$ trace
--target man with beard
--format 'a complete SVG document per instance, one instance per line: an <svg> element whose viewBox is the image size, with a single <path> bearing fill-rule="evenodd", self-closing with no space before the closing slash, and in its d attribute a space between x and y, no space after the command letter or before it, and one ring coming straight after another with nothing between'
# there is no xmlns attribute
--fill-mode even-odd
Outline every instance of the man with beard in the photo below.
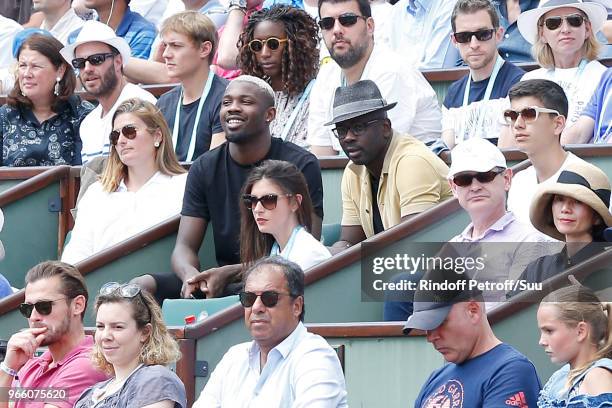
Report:
<svg viewBox="0 0 612 408"><path fill-rule="evenodd" d="M193 162L187 180L179 229L171 261L174 274L145 275L132 280L154 294L160 302L166 298L198 296L217 297L237 293L241 286L226 285L240 279L241 267L239 253L240 213L240 195L242 187L252 169L265 160L283 160L294 164L305 175L314 209L311 234L319 239L323 212L323 193L320 166L315 156L294 144L270 136L269 124L275 117L274 91L264 80L252 76L242 75L233 80L226 89L221 102L220 118L227 142L217 148L206 152ZM215 250L218 267L201 271L198 255L209 221L213 227Z"/></svg>
<svg viewBox="0 0 612 408"><path fill-rule="evenodd" d="M46 261L35 266L26 274L25 303L20 304L19 311L28 319L29 327L15 334L9 339L5 358L0 364L0 388L5 390L9 387L50 388L66 391L66 400L28 402L24 399L16 400L11 406L17 408L28 406L51 408L55 407L64 408L72 407L83 390L105 379L106 375L94 368L89 358L90 352L93 346L93 337L85 335L82 320L87 306L88 294L83 277L77 269L70 265L57 261ZM40 346L47 346L48 350L39 357L34 357L34 353ZM9 407L6 396L0 399L0 408Z"/></svg>
<svg viewBox="0 0 612 408"><path fill-rule="evenodd" d="M364 80L351 85L336 88L333 104L333 119L325 125L335 124L334 132L343 150L350 160L344 171L342 181L342 226L340 240L332 246L333 253L337 252L385 230L422 212L451 197L452 193L446 179L448 167L421 142L409 135L402 135L393 130L387 111L397 109L396 103L386 103L374 81Z"/></svg>
<svg viewBox="0 0 612 408"><path fill-rule="evenodd" d="M324 125L331 117L334 90L340 86L350 85L360 80L368 79L374 81L386 100L398 101L398 106L388 115L396 131L403 133L408 133L427 144L439 141L441 129L441 113L435 92L420 72L413 67L408 61L384 45L374 43L374 21L371 16L371 8L368 0L319 0L319 23L325 43L332 59L321 67L311 93L308 123L308 141L311 146L311 151L318 156L335 155L342 149L329 128Z"/></svg>
<svg viewBox="0 0 612 408"><path fill-rule="evenodd" d="M469 74L452 83L444 100L442 136L445 142L450 148L471 137L487 138L496 145L501 132L509 131L502 118L504 110L510 106L506 97L511 86L520 81L524 71L501 57L498 53L498 46L503 39L504 29L500 27L500 21L496 9L489 0L459 0L455 5L451 18L452 33L451 38L469 69Z"/></svg>
<svg viewBox="0 0 612 408"><path fill-rule="evenodd" d="M109 135L112 130L112 120L113 114L118 106L127 99L137 97L155 104L157 100L151 94L136 85L128 83L123 77L122 71L130 56L130 47L124 39L116 36L114 31L109 26L96 21L87 21L73 44L65 46L61 51L62 56L77 70L79 78L86 91L97 98L99 105L85 117L81 124L80 133L82 140L82 163L85 164L95 157L108 154L110 145Z"/></svg>

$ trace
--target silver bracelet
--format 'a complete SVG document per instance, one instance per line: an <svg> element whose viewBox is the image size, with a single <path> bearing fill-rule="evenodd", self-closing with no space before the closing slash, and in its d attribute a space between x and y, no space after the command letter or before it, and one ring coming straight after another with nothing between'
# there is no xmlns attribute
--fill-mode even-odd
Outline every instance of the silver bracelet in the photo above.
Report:
<svg viewBox="0 0 612 408"><path fill-rule="evenodd" d="M17 377L18 373L17 371L7 366L5 362L3 361L1 362L0 363L0 371L2 371L12 377Z"/></svg>

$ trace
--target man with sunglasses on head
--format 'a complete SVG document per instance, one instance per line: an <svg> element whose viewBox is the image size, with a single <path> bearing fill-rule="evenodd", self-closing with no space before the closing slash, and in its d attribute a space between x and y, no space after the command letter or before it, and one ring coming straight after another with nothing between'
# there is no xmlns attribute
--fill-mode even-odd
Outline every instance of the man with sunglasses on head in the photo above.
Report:
<svg viewBox="0 0 612 408"><path fill-rule="evenodd" d="M445 98L442 111L443 115L442 136L447 146L451 148L467 139L474 137L486 138L496 144L500 132L505 125L500 113L507 108L508 103L506 99L508 91L512 85L520 80L525 71L504 60L498 53L498 46L502 40L504 31L500 26L497 12L489 0L459 0L456 4L451 17L451 24L453 31L451 35L452 42L459 51L464 61L469 66L469 74L451 84Z"/></svg>
<svg viewBox="0 0 612 408"><path fill-rule="evenodd" d="M82 321L87 305L88 295L84 279L77 269L70 265L57 261L47 261L34 266L26 275L25 302L20 305L19 310L28 320L29 328L16 333L9 339L5 358L0 364L0 388L18 388L51 389L60 394L65 393L66 399L31 402L21 399L12 402L11 407L71 408L86 388L106 379L106 375L94 368L90 359L90 353L94 343L92 337L85 335ZM34 357L37 349L44 346L49 348L40 357ZM0 399L0 408L8 408L9 404L6 399Z"/></svg>
<svg viewBox="0 0 612 408"><path fill-rule="evenodd" d="M270 85L261 78L243 75L233 80L226 89L221 104L220 117L227 141L217 148L206 152L196 159L190 168L186 185L180 224L176 242L171 261L174 274L145 275L132 280L154 295L161 302L164 298L219 297L237 293L240 288L240 274L242 270L239 247L241 190L252 169L266 160L282 160L294 164L305 176L313 206L311 234L319 240L323 215L323 190L319 163L315 156L297 145L271 136L269 126L275 115L274 92ZM212 226L217 267L202 270L198 254L209 225Z"/></svg>
<svg viewBox="0 0 612 408"><path fill-rule="evenodd" d="M350 161L344 171L342 182L342 226L340 240L330 247L334 254L366 239L434 206L452 196L446 177L449 169L444 162L433 154L423 143L408 135L402 135L392 129L392 123L386 112L396 108L396 103L386 103L374 81L363 80L354 84L336 89L333 105L333 119L325 125L335 125L334 133Z"/></svg>
<svg viewBox="0 0 612 408"><path fill-rule="evenodd" d="M509 90L509 96L511 108L504 112L504 117L510 127L517 148L526 154L532 165L514 176L513 183L508 196L508 207L519 220L530 223L529 212L531 200L539 183L555 181L564 168L570 163L583 160L569 152L565 151L560 142L560 137L565 127L568 110L568 100L561 86L554 82L542 79L532 79L517 83Z"/></svg>
<svg viewBox="0 0 612 408"><path fill-rule="evenodd" d="M243 274L244 291L239 294L244 310L245 324L254 340L231 347L216 367L197 401L193 404L194 408L244 408L253 406L271 408L300 407L324 407L328 408L347 407L347 395L343 372L336 353L322 337L308 332L303 324L305 311L304 288L304 274L298 265L279 256L260 259Z"/></svg>
<svg viewBox="0 0 612 408"><path fill-rule="evenodd" d="M61 53L65 60L77 70L79 78L85 90L96 98L99 104L96 108L85 117L81 124L80 131L82 142L82 163L84 164L96 157L108 154L110 146L109 135L112 130L112 116L117 107L125 100L136 97L156 104L156 98L148 92L136 85L127 82L122 75L123 69L130 56L130 47L124 39L115 35L114 31L108 26L97 21L87 21L78 35L75 42L62 48Z"/></svg>
<svg viewBox="0 0 612 408"><path fill-rule="evenodd" d="M320 0L318 4L319 20L323 38L332 60L321 66L311 93L308 122L308 141L311 151L318 156L337 155L342 149L330 128L325 125L331 116L334 91L337 87L351 85L358 81L367 79L374 81L385 99L397 101L397 107L389 114L395 130L401 133L408 133L431 146L436 153L446 149L440 141L441 113L435 92L419 71L411 65L407 59L392 51L384 44L374 43L374 21L371 16L371 8L368 0Z"/></svg>

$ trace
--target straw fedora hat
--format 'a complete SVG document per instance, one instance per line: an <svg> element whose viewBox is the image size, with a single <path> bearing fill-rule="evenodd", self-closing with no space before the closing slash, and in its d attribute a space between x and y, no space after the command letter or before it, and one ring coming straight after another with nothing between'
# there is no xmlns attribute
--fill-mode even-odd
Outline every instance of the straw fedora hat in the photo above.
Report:
<svg viewBox="0 0 612 408"><path fill-rule="evenodd" d="M593 33L596 33L601 30L607 18L607 10L603 5L593 2L584 2L581 0L542 0L538 8L533 9L520 13L517 24L519 31L526 41L533 44L537 41L538 33L538 22L541 16L554 9L565 7L570 7L578 9L586 14L590 22Z"/></svg>
<svg viewBox="0 0 612 408"><path fill-rule="evenodd" d="M556 239L564 241L566 237L558 231L554 223L552 213L552 202L554 194L570 197L587 205L600 215L606 226L612 226L612 215L609 210L611 190L610 182L604 172L590 163L580 161L569 164L561 173L555 182L545 182L540 184L533 198L530 208L530 218L533 225L542 232Z"/></svg>

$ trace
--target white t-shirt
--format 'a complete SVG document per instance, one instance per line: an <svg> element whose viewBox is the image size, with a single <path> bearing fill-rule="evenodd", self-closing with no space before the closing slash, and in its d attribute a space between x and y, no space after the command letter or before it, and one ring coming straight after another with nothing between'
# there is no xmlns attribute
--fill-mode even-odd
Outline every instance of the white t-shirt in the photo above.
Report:
<svg viewBox="0 0 612 408"><path fill-rule="evenodd" d="M78 215L70 239L62 255L62 261L73 264L89 257L96 253L137 234L171 217L180 213L186 180L187 173L174 176L164 175L157 171L137 192L130 192L122 181L117 191L110 193L104 191L101 182L96 182L89 187L78 205Z"/></svg>
<svg viewBox="0 0 612 408"><path fill-rule="evenodd" d="M506 126L503 117L503 112L511 106L508 98L502 98L500 99L494 99L477 101L473 102L466 106L446 108L442 107L443 118L442 125L442 130L453 130L455 137L455 145L471 138L476 137L487 139L494 138L499 138L503 126Z"/></svg>
<svg viewBox="0 0 612 408"><path fill-rule="evenodd" d="M512 211L517 219L525 223L531 224L529 212L533 196L539 184L546 183L554 183L558 178L560 174L570 163L584 161L572 153L568 152L566 159L556 173L548 179L538 184L535 168L532 166L515 174L512 180L512 184L508 196L508 210Z"/></svg>
<svg viewBox="0 0 612 408"><path fill-rule="evenodd" d="M395 107L387 111L393 129L400 133L407 133L424 142L432 141L440 138L442 115L435 92L419 71L411 65L407 59L392 51L385 44L375 44L373 50L361 76L361 80L368 79L374 81L380 90L383 97L388 103L397 102ZM342 69L333 60L321 66L311 93L308 123L308 144L312 146L331 146L337 151L342 151L341 147L337 139L332 132L333 125L328 127L324 126L332 117L333 103L336 88L342 85Z"/></svg>
<svg viewBox="0 0 612 408"><path fill-rule="evenodd" d="M0 68L7 68L12 65L15 60L12 54L12 46L15 35L23 29L23 27L13 20L0 15Z"/></svg>
<svg viewBox="0 0 612 408"><path fill-rule="evenodd" d="M57 39L65 45L67 44L68 36L74 31L80 28L84 25L85 21L80 18L75 12L73 8L70 8L58 21L53 27L49 27L46 25L46 21L43 21L40 28L50 31L56 39Z"/></svg>
<svg viewBox="0 0 612 408"><path fill-rule="evenodd" d="M568 99L568 115L566 123L566 129L575 123L590 100L602 76L607 68L599 62L595 60L589 62L585 67L583 72L579 75L579 67L564 69L559 68L551 69L541 68L527 73L522 77L521 81L532 79L545 79L553 81L560 85L563 89Z"/></svg>
<svg viewBox="0 0 612 408"><path fill-rule="evenodd" d="M114 105L105 116L102 116L102 106L99 105L85 117L80 126L80 135L83 144L82 149L82 163L84 164L95 157L108 154L110 145L109 136L112 129L112 118L115 111L122 102L128 99L137 97L155 104L157 99L147 91L134 84L128 83L124 88Z"/></svg>
<svg viewBox="0 0 612 408"><path fill-rule="evenodd" d="M280 256L299 265L304 271L330 258L331 254L323 244L315 238L303 228L300 228L295 237L295 240L292 245L286 245L284 249L280 252Z"/></svg>

